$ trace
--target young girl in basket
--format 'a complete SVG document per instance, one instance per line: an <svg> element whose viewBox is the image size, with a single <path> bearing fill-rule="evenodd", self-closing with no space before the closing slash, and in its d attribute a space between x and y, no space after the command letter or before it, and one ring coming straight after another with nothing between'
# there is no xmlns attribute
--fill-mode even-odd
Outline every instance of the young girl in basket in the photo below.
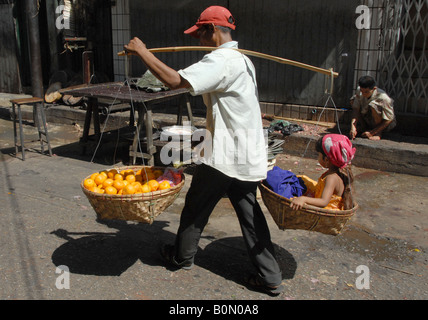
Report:
<svg viewBox="0 0 428 320"><path fill-rule="evenodd" d="M318 180L318 183L304 176L302 177L308 189L306 195L292 199L290 207L295 210L299 210L306 204L326 209L334 209L345 210L352 209L354 204L352 199L351 190L353 179L353 175L350 167L350 163L354 156L356 149L352 147L352 144L346 136L337 134L328 134L318 140L316 144L316 150L318 153L318 160L321 166L328 169Z"/></svg>

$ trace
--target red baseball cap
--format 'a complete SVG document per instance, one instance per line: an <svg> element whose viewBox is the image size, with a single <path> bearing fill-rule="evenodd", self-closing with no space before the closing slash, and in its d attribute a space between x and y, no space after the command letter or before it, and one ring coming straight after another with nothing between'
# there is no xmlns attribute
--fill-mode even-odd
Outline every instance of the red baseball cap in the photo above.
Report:
<svg viewBox="0 0 428 320"><path fill-rule="evenodd" d="M219 6L210 6L202 12L195 25L184 31L185 34L189 34L194 37L198 38L197 32L200 27L204 25L212 23L215 25L228 27L235 31L235 27L236 28L235 24L235 20L229 10L223 7Z"/></svg>

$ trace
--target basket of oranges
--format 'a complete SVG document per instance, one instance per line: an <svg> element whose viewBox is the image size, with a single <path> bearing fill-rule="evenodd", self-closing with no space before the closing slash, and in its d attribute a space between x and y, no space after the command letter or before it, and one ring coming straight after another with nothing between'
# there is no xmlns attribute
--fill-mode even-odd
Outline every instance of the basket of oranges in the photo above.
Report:
<svg viewBox="0 0 428 320"><path fill-rule="evenodd" d="M81 187L100 220L105 219L135 221L149 224L153 223L154 219L173 203L178 196L185 182L184 175L181 170L170 168L143 166L122 167L96 172L85 178L81 183Z"/></svg>

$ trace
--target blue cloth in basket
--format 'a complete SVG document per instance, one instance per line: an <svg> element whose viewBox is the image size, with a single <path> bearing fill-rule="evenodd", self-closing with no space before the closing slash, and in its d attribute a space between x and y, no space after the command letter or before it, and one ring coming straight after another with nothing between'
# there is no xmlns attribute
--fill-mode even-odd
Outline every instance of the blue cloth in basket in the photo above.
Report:
<svg viewBox="0 0 428 320"><path fill-rule="evenodd" d="M301 196L307 191L307 189L302 179L298 178L295 174L290 171L282 169L276 166L272 170L268 171L266 181L271 190L276 193L288 199Z"/></svg>

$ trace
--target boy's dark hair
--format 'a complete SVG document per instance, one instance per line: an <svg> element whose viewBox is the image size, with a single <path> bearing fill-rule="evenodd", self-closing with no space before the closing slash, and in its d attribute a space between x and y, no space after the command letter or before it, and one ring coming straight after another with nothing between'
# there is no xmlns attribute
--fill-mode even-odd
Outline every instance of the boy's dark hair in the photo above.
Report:
<svg viewBox="0 0 428 320"><path fill-rule="evenodd" d="M372 89L376 86L376 82L374 78L370 76L364 76L359 79L358 83L361 89L362 88L367 88Z"/></svg>

